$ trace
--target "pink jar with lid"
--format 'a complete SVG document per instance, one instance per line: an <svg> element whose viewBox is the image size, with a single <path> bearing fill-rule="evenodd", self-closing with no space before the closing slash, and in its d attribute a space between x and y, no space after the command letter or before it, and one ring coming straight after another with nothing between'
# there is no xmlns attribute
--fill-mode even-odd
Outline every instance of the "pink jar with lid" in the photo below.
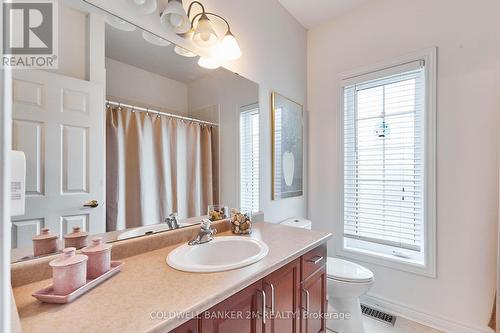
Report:
<svg viewBox="0 0 500 333"><path fill-rule="evenodd" d="M50 254L57 252L57 241L58 235L52 234L50 233L48 228L42 228L40 234L32 238L33 246L34 256L38 256Z"/></svg>
<svg viewBox="0 0 500 333"><path fill-rule="evenodd" d="M97 237L92 239L92 244L82 249L82 252L89 257L87 268L87 276L90 280L96 278L110 270L111 256L111 245L104 243L102 237Z"/></svg>
<svg viewBox="0 0 500 333"><path fill-rule="evenodd" d="M72 247L63 249L63 255L53 260L49 263L53 270L53 286L54 294L59 295L67 295L84 285L86 283L87 263L88 257L85 255L77 255L75 247Z"/></svg>
<svg viewBox="0 0 500 333"><path fill-rule="evenodd" d="M74 247L78 249L85 247L87 244L88 233L80 230L80 227L76 226L77 227L73 227L72 232L63 236L64 237L64 241L65 247Z"/></svg>

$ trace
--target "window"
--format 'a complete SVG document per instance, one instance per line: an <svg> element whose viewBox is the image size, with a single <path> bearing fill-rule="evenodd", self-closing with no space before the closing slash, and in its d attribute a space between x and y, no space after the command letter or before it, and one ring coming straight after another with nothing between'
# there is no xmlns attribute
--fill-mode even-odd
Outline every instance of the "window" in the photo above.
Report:
<svg viewBox="0 0 500 333"><path fill-rule="evenodd" d="M241 108L240 117L240 210L247 211L255 212L259 210L259 110L257 104Z"/></svg>
<svg viewBox="0 0 500 333"><path fill-rule="evenodd" d="M434 183L433 150L434 140L434 109L431 102L432 90L431 72L433 56L422 58L355 76L345 80L343 86L343 148L343 231L342 250L344 255L356 254L365 258L373 257L377 263L392 262L399 268L398 263L404 263L423 273L434 274Z"/></svg>

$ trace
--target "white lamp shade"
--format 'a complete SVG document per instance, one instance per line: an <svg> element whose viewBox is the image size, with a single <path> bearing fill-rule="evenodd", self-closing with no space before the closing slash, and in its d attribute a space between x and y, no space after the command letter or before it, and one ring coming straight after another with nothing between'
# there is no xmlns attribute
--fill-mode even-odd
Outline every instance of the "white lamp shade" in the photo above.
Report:
<svg viewBox="0 0 500 333"><path fill-rule="evenodd" d="M155 12L157 8L157 0L132 0L133 3L138 6L138 7L143 14L150 14Z"/></svg>
<svg viewBox="0 0 500 333"><path fill-rule="evenodd" d="M228 60L235 60L241 57L242 53L240 48L235 38L230 31L224 37L221 43L220 50L220 56Z"/></svg>
<svg viewBox="0 0 500 333"><path fill-rule="evenodd" d="M171 43L168 41L149 32L145 31L143 31L142 34L143 39L152 44L158 46L162 46L162 47L170 45Z"/></svg>
<svg viewBox="0 0 500 333"><path fill-rule="evenodd" d="M214 30L210 21L207 16L203 14L198 21L193 37L193 42L197 44L198 46L203 47L210 47L214 45L218 42L218 38Z"/></svg>
<svg viewBox="0 0 500 333"><path fill-rule="evenodd" d="M200 57L198 61L198 65L201 67L208 69L215 69L220 67L220 65L218 61L213 58Z"/></svg>
<svg viewBox="0 0 500 333"><path fill-rule="evenodd" d="M174 52L179 55L185 57L195 57L198 56L194 53L190 51L179 46L175 46L174 48Z"/></svg>
<svg viewBox="0 0 500 333"><path fill-rule="evenodd" d="M169 29L173 30L175 33L180 34L188 32L191 26L190 21L182 4L182 1L178 0L169 0L167 4L161 14L160 20L162 25Z"/></svg>

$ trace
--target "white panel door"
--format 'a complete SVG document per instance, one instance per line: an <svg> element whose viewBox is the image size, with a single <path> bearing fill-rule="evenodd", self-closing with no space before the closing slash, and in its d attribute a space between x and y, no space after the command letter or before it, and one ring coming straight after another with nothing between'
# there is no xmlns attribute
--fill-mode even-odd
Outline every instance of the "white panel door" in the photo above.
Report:
<svg viewBox="0 0 500 333"><path fill-rule="evenodd" d="M25 215L13 218L12 241L13 246L22 247L30 244L31 238L44 227L50 228L52 232L61 235L70 232L73 226L80 226L82 230L92 233L105 233L105 180L104 87L99 84L42 71L16 71L13 76L13 149L23 151L26 156L27 169L26 182L26 208ZM84 206L89 200L96 200L100 204L94 208Z"/></svg>

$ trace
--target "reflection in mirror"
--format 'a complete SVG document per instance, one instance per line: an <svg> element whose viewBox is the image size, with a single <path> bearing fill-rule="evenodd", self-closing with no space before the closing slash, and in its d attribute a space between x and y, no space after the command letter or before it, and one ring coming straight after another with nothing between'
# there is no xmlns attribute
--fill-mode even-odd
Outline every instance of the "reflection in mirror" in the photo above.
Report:
<svg viewBox="0 0 500 333"><path fill-rule="evenodd" d="M232 208L241 208L247 211L258 211L258 170L259 126L258 85L223 68L211 70L200 67L194 54L130 23L77 1L63 1L60 6L59 37L59 70L17 71L13 72L13 150L25 157L26 169L16 167L25 190L25 208L12 218L12 261L53 253L71 245L81 248L96 234L110 241L152 234L198 223L212 205L211 219L221 218ZM99 31L100 20L89 19L89 15L102 17L106 22L100 35L88 31ZM98 68L101 62L106 68Z"/></svg>

